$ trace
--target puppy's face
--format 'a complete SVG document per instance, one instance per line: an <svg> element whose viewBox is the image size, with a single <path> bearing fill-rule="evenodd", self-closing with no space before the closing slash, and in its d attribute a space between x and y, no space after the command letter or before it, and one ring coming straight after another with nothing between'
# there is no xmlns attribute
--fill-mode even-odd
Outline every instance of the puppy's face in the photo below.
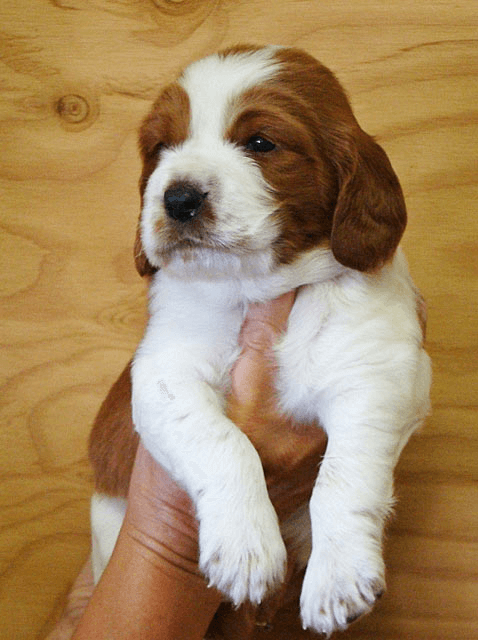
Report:
<svg viewBox="0 0 478 640"><path fill-rule="evenodd" d="M140 273L149 273L174 261L227 272L230 264L254 272L294 261L298 255L314 247L328 245L342 264L361 270L376 269L393 254L405 226L406 214L400 187L383 150L359 128L343 91L332 73L302 51L269 47L260 49L238 48L200 60L187 68L177 82L167 87L160 95L140 129L140 146L143 162L141 181L142 211L136 247L136 261Z"/></svg>

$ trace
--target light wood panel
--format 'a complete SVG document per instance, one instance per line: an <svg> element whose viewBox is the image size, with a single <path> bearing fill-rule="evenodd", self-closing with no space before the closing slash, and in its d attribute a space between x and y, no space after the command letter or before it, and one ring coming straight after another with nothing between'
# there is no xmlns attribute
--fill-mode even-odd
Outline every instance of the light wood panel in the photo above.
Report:
<svg viewBox="0 0 478 640"><path fill-rule="evenodd" d="M131 255L138 205L136 187L139 170L134 131L159 87L190 59L237 42L294 44L305 48L333 69L346 86L362 125L385 146L401 178L409 209L409 225L404 242L416 281L429 301L428 346L434 362L434 412L423 432L409 443L398 468L398 507L387 541L389 591L372 615L355 625L343 638L470 640L478 638L478 519L477 338L478 240L476 157L477 129L477 14L474 0L454 2L408 0L339 2L266 0L54 0L0 0L0 85L1 291L0 564L0 637L9 640L42 638L89 549L88 503L91 487L85 445L90 423L104 394L132 352L143 330L145 299L143 286L134 270Z"/></svg>

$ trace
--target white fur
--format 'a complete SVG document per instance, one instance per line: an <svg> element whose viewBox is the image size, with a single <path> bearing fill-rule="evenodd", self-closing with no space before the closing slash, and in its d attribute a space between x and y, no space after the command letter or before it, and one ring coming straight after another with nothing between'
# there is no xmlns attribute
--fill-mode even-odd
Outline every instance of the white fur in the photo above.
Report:
<svg viewBox="0 0 478 640"><path fill-rule="evenodd" d="M91 503L92 552L92 564L95 583L98 582L110 558L115 546L119 534L126 510L126 500L95 493L92 498Z"/></svg>
<svg viewBox="0 0 478 640"><path fill-rule="evenodd" d="M252 52L241 52L225 57L214 55L201 59L188 66L183 73L179 81L188 94L191 107L191 121L190 132L191 138L201 138L209 143L212 138L220 138L229 123L228 118L233 112L234 101L237 96L251 87L255 86L273 77L275 71L279 68L279 64L272 57L278 47L271 46Z"/></svg>
<svg viewBox="0 0 478 640"><path fill-rule="evenodd" d="M274 206L258 167L222 137L233 96L274 71L268 53L238 55L222 66L214 56L192 66L181 79L190 96L193 118L188 142L165 152L146 189L142 226L143 247L150 262L160 267L151 284L150 321L133 363L133 420L148 450L187 491L195 503L200 524L200 567L209 580L235 603L257 602L284 577L286 553L277 518L268 496L260 460L250 441L224 414L230 368L238 354L238 336L249 303L264 300L301 286L283 338L277 346L279 400L284 410L300 420L319 420L330 440L310 502L312 552L308 533L309 516L302 510L283 527L283 536L296 539L304 563L310 553L301 599L303 625L326 634L345 628L351 619L368 610L385 586L381 546L384 523L393 502L393 470L404 444L426 415L429 406L430 364L424 349L416 309L416 293L400 249L390 263L372 276L341 267L327 248L314 249L290 265L274 268L270 246L278 232L271 218ZM214 247L199 247L186 255L172 249L165 257L161 224L165 219L162 195L170 182L177 178L199 181L210 194L216 217Z"/></svg>

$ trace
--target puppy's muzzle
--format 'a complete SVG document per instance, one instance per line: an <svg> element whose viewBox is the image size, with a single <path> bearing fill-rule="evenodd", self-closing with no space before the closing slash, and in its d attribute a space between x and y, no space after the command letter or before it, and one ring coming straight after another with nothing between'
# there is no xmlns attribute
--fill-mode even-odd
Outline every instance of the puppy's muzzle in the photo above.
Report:
<svg viewBox="0 0 478 640"><path fill-rule="evenodd" d="M203 193L194 186L187 183L180 183L169 188L165 191L164 198L164 204L167 215L174 220L180 222L186 222L198 216L201 212L204 203L209 193Z"/></svg>

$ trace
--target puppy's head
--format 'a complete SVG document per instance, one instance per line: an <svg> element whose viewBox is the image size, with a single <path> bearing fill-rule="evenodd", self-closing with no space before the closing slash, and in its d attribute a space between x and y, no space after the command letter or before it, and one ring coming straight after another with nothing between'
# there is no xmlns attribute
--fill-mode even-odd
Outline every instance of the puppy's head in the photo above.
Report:
<svg viewBox="0 0 478 640"><path fill-rule="evenodd" d="M393 255L406 225L406 210L399 182L382 148L359 127L345 94L334 75L312 57L297 49L239 47L203 59L189 66L176 82L163 89L140 129L140 147L143 163L140 185L142 209L135 250L137 268L141 274L151 273L172 261L227 270L228 264L266 268L294 261L301 253L317 246L327 246L342 265L366 272L378 268Z"/></svg>

